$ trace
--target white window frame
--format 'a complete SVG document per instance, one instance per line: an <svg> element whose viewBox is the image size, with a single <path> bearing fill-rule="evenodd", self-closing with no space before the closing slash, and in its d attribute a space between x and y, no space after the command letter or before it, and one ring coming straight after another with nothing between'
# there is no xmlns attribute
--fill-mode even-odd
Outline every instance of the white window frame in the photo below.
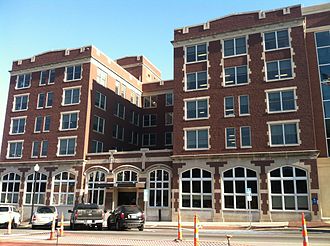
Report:
<svg viewBox="0 0 330 246"><path fill-rule="evenodd" d="M137 183L139 179L139 173L137 171L128 169L126 170L121 170L117 172L116 171L115 177L116 183L135 182ZM129 172L129 180L125 180L125 172ZM119 181L118 176L121 172L122 174L122 179L120 180ZM136 180L133 180L133 176L132 173L135 173L136 175Z"/></svg>
<svg viewBox="0 0 330 246"><path fill-rule="evenodd" d="M157 144L157 134L155 133L143 133L142 136L142 140L141 138L142 142L142 146L156 146ZM145 134L146 135L148 135L148 144L144 144L143 142ZM154 135L155 137L155 144L151 144L150 141L151 143L150 139L151 141L151 135Z"/></svg>
<svg viewBox="0 0 330 246"><path fill-rule="evenodd" d="M68 206L68 204L71 208L75 203L75 199L76 185L77 185L76 180L76 176L78 176L74 173L69 171L64 171L62 172L57 173L52 177L52 181L51 204L54 205L61 205ZM74 183L74 190L73 192L69 192L69 185L70 183ZM57 192L54 191L55 185L55 183L59 183L59 191ZM66 179L62 179L62 175L64 172L68 173L68 178ZM72 205L71 202L69 205L68 200L68 195L70 195L73 197L72 201ZM62 203L61 199L62 195L65 195L66 198L64 203ZM57 203L54 202L54 196L57 195L58 195L58 199L59 198ZM62 191L62 185L65 184L67 188L66 191ZM60 179L57 180L55 177L60 174ZM70 179L70 175L71 173L74 177L74 179Z"/></svg>
<svg viewBox="0 0 330 246"><path fill-rule="evenodd" d="M47 175L41 172L38 172L40 178L36 179L36 184L37 182L35 193L34 190L34 186L35 182L34 181L35 173L30 173L30 174L26 176L25 187L24 192L24 196L23 200L25 205L31 205L32 203L33 195L34 197L34 199L38 202L34 202L35 205L42 205L46 204L46 199L48 178ZM45 185L45 190L44 192L40 191L41 189L41 184L44 183ZM31 191L29 192L27 191L28 183L31 183ZM27 202L27 196L30 195L30 202ZM43 201L41 201L41 196L43 196ZM32 176L32 179L29 179L30 176ZM34 192L34 196L33 194Z"/></svg>
<svg viewBox="0 0 330 246"><path fill-rule="evenodd" d="M245 148L252 148L252 140L251 127L249 126L241 126L240 129L240 146L242 149ZM242 128L249 128L250 141L250 145L243 146L242 137Z"/></svg>
<svg viewBox="0 0 330 246"><path fill-rule="evenodd" d="M185 50L184 48L185 54L184 56L185 64L191 64L200 62L204 62L208 60L208 43L200 43L198 44L185 46ZM202 46L200 45L205 45L206 51L206 58L202 60L198 60L197 57L198 55L197 50L197 46ZM188 55L187 49L191 47L194 47L195 49L195 60L193 61L189 61L188 63L187 59L187 55Z"/></svg>
<svg viewBox="0 0 330 246"><path fill-rule="evenodd" d="M57 149L57 153L56 156L59 157L75 156L76 154L77 142L77 138L78 140L77 136L67 136L63 137L58 137ZM60 144L61 140L65 140L70 141L68 140L73 139L75 140L74 153L72 154L60 154ZM66 152L68 152L68 141L66 144Z"/></svg>
<svg viewBox="0 0 330 246"><path fill-rule="evenodd" d="M199 127L183 128L184 132L184 140L185 138L184 145L184 150L188 151L205 150L209 150L211 148L210 141L210 126L206 126L202 127ZM188 148L187 143L188 139L187 138L187 132L190 131L195 131L197 132L201 130L207 130L208 134L208 147L206 148L198 148L198 135L196 135L196 148Z"/></svg>
<svg viewBox="0 0 330 246"><path fill-rule="evenodd" d="M81 100L81 86L77 86L73 87L67 87L63 88L62 99L62 104L60 105L65 106L69 106L76 105L80 104ZM71 99L71 103L65 104L65 92L71 90L72 90L72 91L76 89L79 89L79 101L76 103L72 103L73 95L72 93Z"/></svg>
<svg viewBox="0 0 330 246"><path fill-rule="evenodd" d="M60 113L61 117L60 120L60 124L59 131L64 131L77 130L79 126L79 115L80 111L78 110L76 111L70 111L62 112ZM71 120L73 114L76 114L77 115L77 119L76 126L75 128L70 128L70 124ZM63 118L65 115L69 115L69 124L68 128L63 129Z"/></svg>
<svg viewBox="0 0 330 246"><path fill-rule="evenodd" d="M16 76L15 90L19 90L26 89L31 87L32 75L32 73L26 73L24 74L20 74ZM25 82L27 75L31 76L30 77L29 81L29 85L24 87L18 87L19 77L22 76L25 78L23 79Z"/></svg>
<svg viewBox="0 0 330 246"><path fill-rule="evenodd" d="M239 116L249 116L250 114L250 96L246 94L244 95L240 95L238 96L239 110ZM241 113L241 97L247 97L248 107L248 113Z"/></svg>
<svg viewBox="0 0 330 246"><path fill-rule="evenodd" d="M266 82L280 81L293 79L295 77L294 72L294 66L292 58L290 58L288 59L275 60L269 61L265 61L265 67L264 65L265 70L265 74ZM283 61L287 61L285 60L290 60L291 66L291 77L287 77L281 78L280 70L281 70L280 66L280 62ZM277 77L279 78L275 79L268 79L268 73L267 64L270 63L275 63L273 62L277 62L277 68L278 72Z"/></svg>
<svg viewBox="0 0 330 246"><path fill-rule="evenodd" d="M228 149L237 149L237 132L235 127L226 127L225 130L225 148ZM234 129L234 134L235 146L233 147L227 145L228 137L229 137L227 133L228 128L229 129Z"/></svg>
<svg viewBox="0 0 330 246"><path fill-rule="evenodd" d="M113 136L113 131L112 132L112 137L118 140L123 141L124 141L125 135L124 131L124 127L120 126L118 124L114 125L113 124L113 129L114 129L115 126L116 130L115 136ZM122 134L121 138L119 138L119 128L122 128Z"/></svg>
<svg viewBox="0 0 330 246"><path fill-rule="evenodd" d="M6 159L21 159L23 156L24 144L24 140L11 140L13 141L8 141L7 146L7 152ZM10 145L12 144L16 144L18 143L22 143L21 156L13 157L9 157L10 149ZM15 147L15 155L17 151L17 144Z"/></svg>
<svg viewBox="0 0 330 246"><path fill-rule="evenodd" d="M208 90L209 89L209 85L208 70L204 70L200 71L188 73L185 74L185 84L184 86L185 92L196 91ZM198 74L201 73L206 73L206 87L202 88L197 88L198 86ZM195 78L195 88L191 89L188 89L188 75L191 75L189 74L194 74Z"/></svg>
<svg viewBox="0 0 330 246"><path fill-rule="evenodd" d="M158 209L165 208L170 208L171 186L170 187L171 182L170 171L163 169L155 169L151 171L150 171L148 175L148 180L149 180L148 184L149 192L149 196L148 207L153 208L160 208ZM167 199L168 197L167 206L164 206L164 191L167 191L168 194ZM160 204L161 205L157 206L157 192L158 190L161 194L161 199ZM154 192L154 205L150 205L151 199L151 192ZM161 170L162 175L160 181L157 177L157 172ZM168 180L165 180L164 177L165 172L166 172L168 176ZM151 180L151 174L154 173L154 180ZM163 184L167 184L167 187L163 187L166 186ZM150 187L153 186L155 187ZM162 187L157 187L160 186Z"/></svg>
<svg viewBox="0 0 330 246"><path fill-rule="evenodd" d="M165 138L164 136L165 140L165 146L173 146L173 132L165 132ZM166 140L166 136L169 134L171 134L171 143L167 143Z"/></svg>
<svg viewBox="0 0 330 246"><path fill-rule="evenodd" d="M43 121L43 125L42 129L43 127L43 132L50 132L50 129L49 129L48 130L45 129L46 125L47 118L49 118L49 123L50 121L49 126L49 127L50 128L51 120L51 115L47 115L45 116L44 116Z"/></svg>
<svg viewBox="0 0 330 246"><path fill-rule="evenodd" d="M156 127L157 125L157 114L147 114L143 115L143 127ZM148 125L145 124L145 118L148 117L149 117L148 121ZM153 126L152 124L152 117L156 118L155 119L155 123L156 122Z"/></svg>
<svg viewBox="0 0 330 246"><path fill-rule="evenodd" d="M37 102L37 109L43 109L45 107L47 94L43 92L42 93L38 93ZM42 106L39 106L39 103L41 99L40 98L41 95L44 95L44 100L43 98Z"/></svg>
<svg viewBox="0 0 330 246"><path fill-rule="evenodd" d="M173 101L174 97L174 96L172 92L170 93L166 93L165 96L165 106L173 106L173 105L174 99ZM168 98L171 94L171 101L172 102L168 103Z"/></svg>
<svg viewBox="0 0 330 246"><path fill-rule="evenodd" d="M125 105L121 103L117 103L116 113L115 114L118 118L123 119L125 119L126 109ZM120 114L120 106L124 107L123 108L123 114L122 116L118 114Z"/></svg>
<svg viewBox="0 0 330 246"><path fill-rule="evenodd" d="M190 98L184 99L185 114L184 116L186 121L190 121L199 120L209 119L210 104L209 103L209 96L205 97ZM206 100L207 104L207 109L206 107L207 112L207 116L205 117L198 117L198 103L199 101L203 101ZM188 118L188 112L187 103L190 102L195 102L196 117L194 118Z"/></svg>
<svg viewBox="0 0 330 246"><path fill-rule="evenodd" d="M106 72L99 68L97 68L97 76L96 81L101 85L105 87L107 87L107 80L108 74Z"/></svg>
<svg viewBox="0 0 330 246"><path fill-rule="evenodd" d="M227 58L236 57L240 56L247 55L248 51L248 46L247 44L248 40L248 36L240 36L238 37L237 37L225 39L222 40L221 44L223 48L222 47L223 58ZM225 55L225 41L229 41L230 40L234 40L234 54L232 55ZM237 49L236 40L241 38L245 38L245 49L246 49L245 53L237 54Z"/></svg>
<svg viewBox="0 0 330 246"><path fill-rule="evenodd" d="M107 180L107 174L105 171L101 170L96 170L89 172L86 176L86 181L88 193L87 200L88 198L88 203L95 204L100 205L98 206L103 206L105 205L106 189L105 187L97 187L97 185L101 184L106 184ZM100 196L101 192L103 192L103 201L101 201L103 203L100 203ZM97 201L94 201L94 196L96 192L97 196ZM104 175L104 180L101 179L102 175ZM98 180L96 180L97 172L98 174ZM91 176L92 174L92 180L90 180ZM91 191L91 195L90 193Z"/></svg>
<svg viewBox="0 0 330 246"><path fill-rule="evenodd" d="M27 117L28 116L22 116L20 117L12 117L11 119L10 130L9 134L12 135L20 135L25 134L26 129ZM13 121L15 120L19 120L17 121L24 120L24 127L23 132L19 132L15 133L13 131Z"/></svg>
<svg viewBox="0 0 330 246"><path fill-rule="evenodd" d="M120 89L121 85L120 81L116 80L115 83L115 94L120 95Z"/></svg>
<svg viewBox="0 0 330 246"><path fill-rule="evenodd" d="M223 69L223 75L224 73L223 80L223 86L226 87L230 87L241 86L248 85L250 83L249 74L249 69L248 65L240 65L242 66L225 67ZM247 69L247 74L246 72L247 77L247 81L243 83L237 83L238 73L236 69L240 67L246 67ZM233 67L235 72L234 79L236 80L232 81L226 81L226 77L229 75L226 75L226 69L233 69ZM228 84L229 83L231 84Z"/></svg>
<svg viewBox="0 0 330 246"><path fill-rule="evenodd" d="M93 149L91 153L100 153L104 152L103 146L104 148L104 143L101 141L100 141L93 139L91 142L91 149L93 146L93 141L95 144L95 148L96 146L95 152L93 152ZM103 151L99 152L98 150L99 148L99 144L101 146L101 150Z"/></svg>
<svg viewBox="0 0 330 246"><path fill-rule="evenodd" d="M104 111L106 111L107 102L107 98L106 95L105 95L102 93L98 91L96 91L95 95L95 99L94 106ZM104 107L102 107L102 102L104 99ZM97 99L98 97L98 102L99 102L97 105Z"/></svg>
<svg viewBox="0 0 330 246"><path fill-rule="evenodd" d="M42 116L39 116L35 117L34 129L34 133L41 133L43 128L43 117ZM38 121L38 119L42 119L41 120L40 130L38 130L36 129Z"/></svg>
<svg viewBox="0 0 330 246"><path fill-rule="evenodd" d="M48 108L52 108L54 101L54 92L50 91L51 92L47 92L46 95L45 106L43 107ZM52 94L52 100L51 105L48 105L49 95L50 94Z"/></svg>
<svg viewBox="0 0 330 246"><path fill-rule="evenodd" d="M274 51L277 50L281 50L291 48L291 42L290 38L291 30L290 28L288 29L284 29L272 31L266 32L263 33L263 48L264 52ZM288 44L290 44L286 47L284 47L278 48L278 32L280 31L284 31L287 30L288 34ZM266 43L265 34L267 34L268 33L275 33L275 38L276 48L272 49L266 49Z"/></svg>
<svg viewBox="0 0 330 246"><path fill-rule="evenodd" d="M50 85L55 83L56 73L56 69L48 69L50 70L46 70L40 71L40 73L39 86L43 86ZM44 84L40 83L42 82L42 74L43 72L47 72L48 74L46 79L46 83ZM53 82L50 82L51 76L52 71L54 71L54 73L55 77Z"/></svg>
<svg viewBox="0 0 330 246"><path fill-rule="evenodd" d="M294 87L286 87L275 89L265 90L267 103L267 113L270 114L282 113L291 112L295 112L298 110L297 101L298 98L296 92L297 88L296 86ZM293 91L294 97L294 99L295 109L289 110L283 110L283 103L282 96L282 92L286 92L287 91ZM269 93L274 93L272 92L276 92L280 93L280 98L281 110L277 111L270 111L269 102Z"/></svg>
<svg viewBox="0 0 330 246"><path fill-rule="evenodd" d="M106 121L105 119L99 116L95 115L93 117L93 132L98 132L96 133L104 134L105 127ZM97 128L95 131L94 126L94 120L96 116L97 120ZM99 131L100 125L100 121L103 120L103 126L101 130L103 131Z"/></svg>
<svg viewBox="0 0 330 246"><path fill-rule="evenodd" d="M48 153L49 141L47 140L43 140L41 141L40 154L41 159L43 157L47 157ZM43 148L46 141L47 143L47 154L45 155L43 155Z"/></svg>
<svg viewBox="0 0 330 246"><path fill-rule="evenodd" d="M1 176L0 185L1 183L0 190L0 198L1 198L3 194L6 194L4 195L5 199L5 201L6 202L1 202L1 199L0 200L1 203L4 204L19 204L20 200L20 190L21 176L18 174L14 172L8 172L10 173L5 173L5 174ZM2 191L2 187L5 182L6 184L6 191ZM10 191L8 190L10 186L9 183L12 183L12 190ZM7 202L8 197L9 193L11 196L11 200ZM9 179L12 173L14 174L14 179ZM17 203L14 203L14 197L17 197ZM15 191L16 184L18 184L18 191ZM5 176L8 175L8 179L6 180L4 180L4 176ZM19 179L16 179L16 177L19 177Z"/></svg>
<svg viewBox="0 0 330 246"><path fill-rule="evenodd" d="M224 98L224 117L226 118L235 117L235 101L234 96L227 96L225 97ZM231 109L226 109L226 99L229 99L230 97L233 101L233 105ZM231 112L233 113L230 113Z"/></svg>
<svg viewBox="0 0 330 246"><path fill-rule="evenodd" d="M126 98L126 93L127 89L126 85L122 84L121 88L121 92L120 93L121 97Z"/></svg>
<svg viewBox="0 0 330 246"><path fill-rule="evenodd" d="M143 108L157 108L157 106L158 96L156 95L152 95L154 96L143 96ZM149 105L146 106L146 99L150 100L149 101Z"/></svg>
<svg viewBox="0 0 330 246"><path fill-rule="evenodd" d="M284 147L293 146L297 146L301 145L300 132L301 134L299 125L300 121L299 119L295 120L277 121L273 121L267 122L268 128L269 143L268 143L270 147ZM285 144L285 133L283 129L285 124L296 124L297 140L297 144ZM271 133L271 126L274 125L282 125L282 127L283 133L282 131L283 136L283 140L284 144L272 144Z"/></svg>
<svg viewBox="0 0 330 246"><path fill-rule="evenodd" d="M165 112L165 126L168 126L173 125L173 112Z"/></svg>
<svg viewBox="0 0 330 246"><path fill-rule="evenodd" d="M77 64L75 65L66 66L65 69L65 77L64 82L71 82L80 80L84 77L82 76L83 72L83 64ZM67 71L69 67L73 67L73 79L68 80L67 75ZM79 67L80 65L80 76L79 78L75 78L75 73L76 67Z"/></svg>
<svg viewBox="0 0 330 246"><path fill-rule="evenodd" d="M27 111L28 109L29 101L29 97L30 93L25 93L27 94L22 94L14 95L13 105L12 110L12 112L18 112ZM17 98L22 97L24 97L27 96L27 100L26 109L19 109L17 110L15 109L16 103ZM20 105L21 107L22 105L22 100Z"/></svg>

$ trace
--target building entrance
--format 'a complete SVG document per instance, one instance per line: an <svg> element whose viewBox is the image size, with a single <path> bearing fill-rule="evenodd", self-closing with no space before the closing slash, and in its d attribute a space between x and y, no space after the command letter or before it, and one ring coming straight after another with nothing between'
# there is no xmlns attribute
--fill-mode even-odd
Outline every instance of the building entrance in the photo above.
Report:
<svg viewBox="0 0 330 246"><path fill-rule="evenodd" d="M136 199L136 192L118 192L118 206L121 205L135 205L137 204Z"/></svg>

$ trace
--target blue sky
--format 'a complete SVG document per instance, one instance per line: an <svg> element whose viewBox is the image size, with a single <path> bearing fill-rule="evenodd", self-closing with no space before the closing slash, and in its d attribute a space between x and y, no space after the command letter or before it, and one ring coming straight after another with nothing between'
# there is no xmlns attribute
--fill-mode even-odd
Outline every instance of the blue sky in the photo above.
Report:
<svg viewBox="0 0 330 246"><path fill-rule="evenodd" d="M256 1L240 0L225 1L217 0L112 0L0 0L0 143L2 139L2 129L5 117L9 79L9 72L13 60L25 58L50 50L79 47L93 44L113 59L130 55L144 55L161 70L164 79L171 79L173 71L173 49L170 42L173 38L173 30L179 27L201 23L211 19L234 13L259 10L266 10L299 4L306 6L324 3L324 1L311 0L293 1L286 0L268 1L254 0Z"/></svg>

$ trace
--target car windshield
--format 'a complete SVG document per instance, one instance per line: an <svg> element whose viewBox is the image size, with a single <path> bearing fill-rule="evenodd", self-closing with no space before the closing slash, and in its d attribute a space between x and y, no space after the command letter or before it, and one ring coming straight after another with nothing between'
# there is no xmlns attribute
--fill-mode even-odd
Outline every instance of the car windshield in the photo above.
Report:
<svg viewBox="0 0 330 246"><path fill-rule="evenodd" d="M124 206L123 209L124 212L129 213L137 213L142 212L140 208L136 206Z"/></svg>
<svg viewBox="0 0 330 246"><path fill-rule="evenodd" d="M7 207L0 207L0 212L8 212L9 210L9 208Z"/></svg>
<svg viewBox="0 0 330 246"><path fill-rule="evenodd" d="M97 204L78 204L76 207L76 209L97 209L99 208Z"/></svg>
<svg viewBox="0 0 330 246"><path fill-rule="evenodd" d="M49 213L54 213L55 211L55 207L38 207L37 212L38 213L44 213L42 214Z"/></svg>

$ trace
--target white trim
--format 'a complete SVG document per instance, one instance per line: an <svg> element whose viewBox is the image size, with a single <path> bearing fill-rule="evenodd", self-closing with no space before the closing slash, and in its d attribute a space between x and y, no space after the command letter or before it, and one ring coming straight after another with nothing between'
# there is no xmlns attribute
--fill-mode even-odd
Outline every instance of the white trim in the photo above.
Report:
<svg viewBox="0 0 330 246"><path fill-rule="evenodd" d="M209 113L210 109L209 98L211 97L207 96L203 96L205 97L186 98L184 100L184 110L185 108L184 117L185 121L202 120L209 119L210 115ZM198 103L199 101L203 101L206 100L207 104L207 109L206 107L207 112L207 116L205 117L198 117ZM188 112L187 107L187 102L195 102L195 107L196 117L194 118L188 118L187 115Z"/></svg>
<svg viewBox="0 0 330 246"><path fill-rule="evenodd" d="M75 156L76 155L77 141L78 137L76 136L65 136L61 137L58 137L57 150L56 156L59 157ZM74 152L73 154L60 154L60 141L63 140L68 140L71 139L75 139L75 143Z"/></svg>
<svg viewBox="0 0 330 246"><path fill-rule="evenodd" d="M203 43L193 45L189 45L185 46L184 53L185 51L185 56L184 54L185 59L184 60L185 64L191 64L195 63L204 62L208 60L208 42L201 42ZM204 45L205 43L206 55L206 59L201 60L197 60L197 46ZM187 59L187 54L188 56L187 49L189 47L195 47L195 61L188 62Z"/></svg>
<svg viewBox="0 0 330 246"><path fill-rule="evenodd" d="M96 91L95 94L95 98L94 105L95 107L100 109L104 111L108 110L107 109L107 96L102 93L98 91ZM104 108L103 108L100 106L101 104L100 102L101 102L102 95L104 98ZM96 99L98 94L100 95L99 98L99 103L100 105L97 105L96 104Z"/></svg>
<svg viewBox="0 0 330 246"><path fill-rule="evenodd" d="M19 116L15 117L11 117L11 121L10 126L9 135L20 135L25 134L26 129L27 117L28 116ZM24 126L24 130L23 132L15 133L11 132L13 131L13 120L20 120L23 119L25 120Z"/></svg>
<svg viewBox="0 0 330 246"><path fill-rule="evenodd" d="M224 104L223 102L224 110L224 117L227 118L235 117L235 101L234 96L225 96L224 99ZM232 109L232 114L228 114L227 116L226 101L226 99L230 99L228 98L232 98L233 102L233 106L231 110L230 108L230 112Z"/></svg>
<svg viewBox="0 0 330 246"><path fill-rule="evenodd" d="M294 69L294 65L292 57L291 57L287 59L276 60L266 61L265 59L264 63L265 73L265 78L266 82L274 82L279 81L290 80L295 78ZM291 68L291 77L279 78L281 77L280 70L281 70L280 63L282 61L288 61L286 60L290 60ZM267 64L270 63L274 63L277 62L277 70L278 74L277 75L278 79L268 79L268 73Z"/></svg>
<svg viewBox="0 0 330 246"><path fill-rule="evenodd" d="M50 129L46 130L45 131L46 120L48 116L50 120L50 125L51 123L51 115L45 115L43 118L43 132L50 132Z"/></svg>
<svg viewBox="0 0 330 246"><path fill-rule="evenodd" d="M72 82L79 81L83 79L83 64L79 64L78 62L78 64L67 66L65 68L64 77L63 82ZM73 67L73 79L72 80L68 80L67 77L67 71L68 67ZM77 67L80 66L80 77L78 78L74 78L75 77L75 73L76 67Z"/></svg>
<svg viewBox="0 0 330 246"><path fill-rule="evenodd" d="M225 130L225 148L228 149L237 149L237 137L236 128L234 127L226 127ZM234 134L235 146L233 147L229 147L227 144L228 139L226 138L228 137L227 134L227 129L234 129Z"/></svg>
<svg viewBox="0 0 330 246"><path fill-rule="evenodd" d="M184 91L186 92L197 91L208 90L210 86L209 84L209 80L208 69L206 70L197 71L195 72L185 73L184 80ZM199 73L203 73L205 72L206 74L206 87L204 88L197 88L198 86L198 75ZM188 89L187 86L188 81L187 78L189 74L194 74L195 76L195 88L193 89Z"/></svg>
<svg viewBox="0 0 330 246"><path fill-rule="evenodd" d="M21 90L30 88L32 83L31 84L32 80L32 74L31 72L29 73L18 73L16 77L15 90ZM20 76L24 76L24 79L23 79L25 82L26 75L30 75L29 85L26 87L22 87L18 88L19 75Z"/></svg>
<svg viewBox="0 0 330 246"><path fill-rule="evenodd" d="M61 131L65 131L76 130L79 128L79 116L80 110L73 110L75 111L70 111L60 112L60 122L59 129L57 130ZM77 114L76 128L70 128L71 115L73 114ZM69 125L67 129L63 129L63 116L66 115L70 115L69 118Z"/></svg>
<svg viewBox="0 0 330 246"><path fill-rule="evenodd" d="M241 66L226 67L222 66L223 68L223 79L222 83L223 87L229 87L242 86L250 84L249 73L249 69L248 65L239 65ZM237 69L242 67L246 67L246 73L247 81L243 83L239 83L237 82L238 74ZM226 69L234 69L234 81L226 81L226 77L229 75L226 75ZM230 82L231 84L226 84ZM244 55L246 55L245 53Z"/></svg>
<svg viewBox="0 0 330 246"><path fill-rule="evenodd" d="M277 50L291 49L291 44L290 40L291 40L290 36L291 32L290 32L289 28L284 28L286 29L280 29L272 31L263 32L262 34L263 42L262 40L263 46L263 50L264 52L279 51ZM284 31L286 30L288 34L288 40L289 46L283 47L278 48L278 32L280 31ZM268 33L275 33L275 38L276 48L266 50L266 43L265 34Z"/></svg>
<svg viewBox="0 0 330 246"><path fill-rule="evenodd" d="M46 97L46 93L44 92L40 92L42 93L38 93L37 101L37 105L36 109L43 109L45 107ZM39 106L40 98L41 95L44 95L44 97L42 105L43 106Z"/></svg>
<svg viewBox="0 0 330 246"><path fill-rule="evenodd" d="M267 109L266 109L268 114L274 114L281 113L296 112L298 109L297 100L298 98L296 92L297 87L295 86L293 87L285 87L273 89L265 90L266 95L266 99ZM295 108L293 109L287 110L282 110L283 104L282 92L286 92L288 91L293 91L294 100L294 104ZM270 111L269 102L269 93L274 93L272 92L276 92L280 93L280 98L281 110L277 111Z"/></svg>
<svg viewBox="0 0 330 246"><path fill-rule="evenodd" d="M23 156L24 144L24 140L11 140L7 142L7 150L6 159L21 159ZM19 157L9 157L10 145L12 143L22 143L22 148L21 152L23 154Z"/></svg>
<svg viewBox="0 0 330 246"><path fill-rule="evenodd" d="M32 132L37 133L41 133L42 132L43 122L43 117L39 115L40 116L36 116L34 122L34 131ZM41 126L40 131L37 131L36 129L37 123L37 119L40 119L41 117Z"/></svg>
<svg viewBox="0 0 330 246"><path fill-rule="evenodd" d="M69 106L76 105L80 104L81 100L81 90L82 86L81 85L79 86L67 87L63 87L62 90L62 99L61 106ZM65 92L69 90L73 90L75 89L79 89L79 101L80 102L76 103L65 104Z"/></svg>
<svg viewBox="0 0 330 246"><path fill-rule="evenodd" d="M249 116L251 115L250 110L250 98L249 94L245 94L243 95L239 95L238 98L239 114L240 118L242 116ZM247 97L248 101L248 113L246 113L242 114L241 111L241 97L245 97L243 96Z"/></svg>
<svg viewBox="0 0 330 246"><path fill-rule="evenodd" d="M27 111L29 107L27 106L29 106L30 94L31 93L23 93L25 94L20 94L14 95L14 98L12 108L12 112L18 112ZM19 97L25 97L23 96L27 96L27 105L26 109L15 110L16 102L16 98Z"/></svg>
<svg viewBox="0 0 330 246"><path fill-rule="evenodd" d="M268 136L269 141L268 143L269 147L285 147L296 146L300 146L302 142L301 143L300 135L300 131L301 131L299 126L300 120L298 119L296 120L291 120L273 121L267 122L268 128ZM293 124L293 122L296 126L297 139L297 143L293 144L286 144L285 141L285 135L284 128L283 128L285 124ZM274 125L281 125L282 127L283 133L282 131L283 141L285 143L281 144L272 144L271 133L271 126Z"/></svg>
<svg viewBox="0 0 330 246"><path fill-rule="evenodd" d="M222 39L222 56L224 59L229 58L237 57L247 55L248 53L248 35L244 35L242 36L238 36L230 38L224 39ZM232 40L234 41L234 55L230 55L226 56L225 53L225 44L224 46L225 41L229 41ZM244 38L245 40L245 53L237 54L236 53L237 46L236 45L236 39L241 39L239 38Z"/></svg>
<svg viewBox="0 0 330 246"><path fill-rule="evenodd" d="M106 121L107 120L99 116L94 114L93 117L93 126L92 128L93 132L99 133L100 134L104 134L105 127ZM97 130L94 129L94 117L97 117ZM103 120L103 124L102 131L98 131L100 126L99 127L100 123L101 120Z"/></svg>
<svg viewBox="0 0 330 246"><path fill-rule="evenodd" d="M190 151L209 150L211 148L210 143L210 137L211 137L209 133L210 127L211 126L205 126L203 127L195 127L183 128L184 134L184 150L186 151ZM188 142L187 136L187 132L190 131L195 131L196 133L201 130L207 130L208 142L208 147L206 148L199 148L198 145L197 133L196 136L196 148L188 148L187 145L187 140Z"/></svg>
<svg viewBox="0 0 330 246"><path fill-rule="evenodd" d="M245 149L252 148L252 140L251 127L249 126L240 126L240 147L241 149ZM246 146L243 146L242 143L242 128L249 128L249 129L250 145Z"/></svg>

